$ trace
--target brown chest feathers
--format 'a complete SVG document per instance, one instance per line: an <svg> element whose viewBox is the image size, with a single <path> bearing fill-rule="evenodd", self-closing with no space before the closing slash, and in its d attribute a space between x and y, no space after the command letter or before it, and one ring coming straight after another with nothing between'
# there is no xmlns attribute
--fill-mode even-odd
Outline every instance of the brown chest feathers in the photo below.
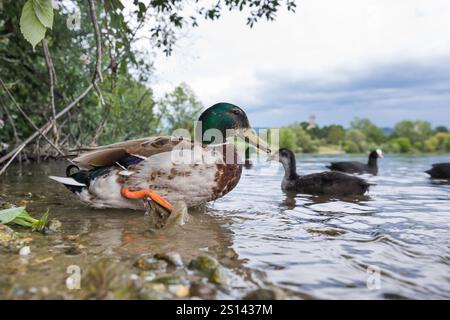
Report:
<svg viewBox="0 0 450 320"><path fill-rule="evenodd" d="M241 160L234 145L232 144L225 144L221 149L223 156L224 164L220 163L216 164L217 170L214 180L215 185L213 189L213 193L211 201L217 199L223 196L232 190L236 186L240 179L242 172L242 167Z"/></svg>

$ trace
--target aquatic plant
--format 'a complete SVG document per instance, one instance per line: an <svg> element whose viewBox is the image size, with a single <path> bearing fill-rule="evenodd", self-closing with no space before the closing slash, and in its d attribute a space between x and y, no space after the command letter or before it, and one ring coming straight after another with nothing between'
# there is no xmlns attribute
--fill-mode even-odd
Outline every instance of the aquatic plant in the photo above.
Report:
<svg viewBox="0 0 450 320"><path fill-rule="evenodd" d="M32 231L43 231L47 221L48 217L48 211L43 214L38 220L34 218L27 212L25 207L13 207L8 209L0 210L0 224L15 224L24 227L32 229Z"/></svg>

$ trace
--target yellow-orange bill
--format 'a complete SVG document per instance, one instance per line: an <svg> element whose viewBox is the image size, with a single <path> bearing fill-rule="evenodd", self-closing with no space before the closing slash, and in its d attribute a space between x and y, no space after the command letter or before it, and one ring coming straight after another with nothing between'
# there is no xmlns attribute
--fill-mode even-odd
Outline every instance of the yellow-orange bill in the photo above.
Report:
<svg viewBox="0 0 450 320"><path fill-rule="evenodd" d="M256 147L258 149L267 153L270 153L271 151L268 145L264 140L260 139L258 135L255 132L255 131L250 128L242 130L241 135L242 138L248 139L249 143Z"/></svg>

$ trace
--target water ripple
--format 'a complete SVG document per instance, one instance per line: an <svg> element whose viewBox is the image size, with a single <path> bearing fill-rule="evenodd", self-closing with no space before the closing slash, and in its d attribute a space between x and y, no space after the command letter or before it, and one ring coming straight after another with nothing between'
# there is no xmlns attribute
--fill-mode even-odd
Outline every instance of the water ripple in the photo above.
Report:
<svg viewBox="0 0 450 320"><path fill-rule="evenodd" d="M424 172L432 163L445 161L446 157L404 157L395 156L384 159L380 164L380 176L362 176L374 184L368 198L356 201L346 201L335 199L324 199L302 195L290 197L281 192L280 183L283 172L278 166L269 166L265 163L257 164L257 168L246 171L238 187L228 196L215 204L216 214L238 217L230 227L234 233L234 248L240 256L246 259L248 267L263 270L271 281L292 290L300 290L318 298L374 298L378 299L419 298L450 298L450 259L450 186L446 184L434 184ZM305 174L322 171L327 163L337 159L333 156L300 156L298 166L300 171ZM379 268L381 275L380 290L369 290L366 283L370 275L366 270L370 266Z"/></svg>

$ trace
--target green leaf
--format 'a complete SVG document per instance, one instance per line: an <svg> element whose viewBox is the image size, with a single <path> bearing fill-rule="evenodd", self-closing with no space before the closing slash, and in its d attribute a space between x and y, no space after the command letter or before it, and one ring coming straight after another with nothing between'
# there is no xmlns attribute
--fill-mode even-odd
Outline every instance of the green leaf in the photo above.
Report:
<svg viewBox="0 0 450 320"><path fill-rule="evenodd" d="M140 2L138 3L139 11L143 13L144 12L146 11L146 5L142 2Z"/></svg>
<svg viewBox="0 0 450 320"><path fill-rule="evenodd" d="M35 231L42 231L44 228L46 224L48 217L48 215L49 211L47 210L41 217L39 220L34 223L33 222L32 230Z"/></svg>
<svg viewBox="0 0 450 320"><path fill-rule="evenodd" d="M33 8L36 16L43 26L52 29L54 15L53 12L52 1L50 0L33 0Z"/></svg>
<svg viewBox="0 0 450 320"><path fill-rule="evenodd" d="M123 59L120 64L119 68L119 72L122 76L123 75L127 74L128 70L127 68L127 64L125 60L126 59Z"/></svg>
<svg viewBox="0 0 450 320"><path fill-rule="evenodd" d="M113 8L117 9L121 10L120 11L124 9L124 5L122 4L120 0L110 0L110 2Z"/></svg>
<svg viewBox="0 0 450 320"><path fill-rule="evenodd" d="M37 220L30 216L28 212L25 210L23 210L16 218L13 222L14 222L18 219L20 219L26 221L30 223L34 223L38 221Z"/></svg>
<svg viewBox="0 0 450 320"><path fill-rule="evenodd" d="M24 207L15 207L10 209L0 210L0 224L14 224L29 228L33 231L42 231L46 224L48 217L48 210L43 214L39 220L35 219L28 213Z"/></svg>
<svg viewBox="0 0 450 320"><path fill-rule="evenodd" d="M8 209L0 210L0 222L1 224L5 224L9 223L15 219L22 213L26 210L25 209L24 207L14 207Z"/></svg>
<svg viewBox="0 0 450 320"><path fill-rule="evenodd" d="M11 223L13 223L24 227L31 228L33 227L33 224L26 220L20 217L18 217L14 219Z"/></svg>
<svg viewBox="0 0 450 320"><path fill-rule="evenodd" d="M44 38L46 29L38 19L33 9L33 0L28 0L25 4L23 8L22 13L20 20L20 28L22 33L27 41L33 46L33 50L37 43L38 43Z"/></svg>

